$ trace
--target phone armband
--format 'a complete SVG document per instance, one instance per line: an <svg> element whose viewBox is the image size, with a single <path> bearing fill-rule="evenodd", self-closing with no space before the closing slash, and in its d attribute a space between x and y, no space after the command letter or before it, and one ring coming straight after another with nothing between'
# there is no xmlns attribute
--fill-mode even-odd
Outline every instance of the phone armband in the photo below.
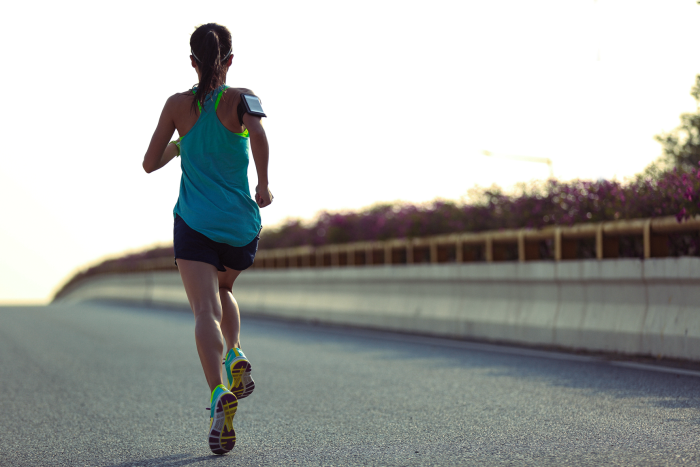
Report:
<svg viewBox="0 0 700 467"><path fill-rule="evenodd" d="M243 126L243 116L247 113L255 116L262 117L267 117L262 108L260 100L257 96L250 94L240 94L240 102L237 108L237 112L239 121Z"/></svg>

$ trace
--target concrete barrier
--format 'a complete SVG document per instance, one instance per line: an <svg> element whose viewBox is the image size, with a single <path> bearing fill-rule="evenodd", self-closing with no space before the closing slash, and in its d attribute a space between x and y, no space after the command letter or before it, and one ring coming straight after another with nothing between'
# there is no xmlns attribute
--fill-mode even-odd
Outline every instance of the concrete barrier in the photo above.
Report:
<svg viewBox="0 0 700 467"><path fill-rule="evenodd" d="M456 264L266 270L249 271L241 275L234 286L234 292L244 315L258 314L330 323L437 335L569 348L700 360L700 258L685 257L639 260L587 260L551 262ZM177 271L97 276L77 284L61 298L61 302L103 299L167 305L187 306L187 300Z"/></svg>

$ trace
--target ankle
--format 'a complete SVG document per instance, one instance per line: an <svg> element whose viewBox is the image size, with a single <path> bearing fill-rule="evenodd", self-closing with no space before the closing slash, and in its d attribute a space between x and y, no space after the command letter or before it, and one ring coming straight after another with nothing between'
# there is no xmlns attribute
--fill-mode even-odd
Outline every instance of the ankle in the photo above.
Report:
<svg viewBox="0 0 700 467"><path fill-rule="evenodd" d="M218 387L222 387L225 391L227 389L225 385L224 386L223 381L219 382L221 383L214 385L212 388L210 385L210 392L212 396Z"/></svg>

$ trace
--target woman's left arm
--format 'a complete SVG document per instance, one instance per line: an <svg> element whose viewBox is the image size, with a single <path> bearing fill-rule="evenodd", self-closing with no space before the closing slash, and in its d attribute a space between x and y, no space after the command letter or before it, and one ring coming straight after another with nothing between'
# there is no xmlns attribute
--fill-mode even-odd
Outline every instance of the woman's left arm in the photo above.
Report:
<svg viewBox="0 0 700 467"><path fill-rule="evenodd" d="M177 151L173 145L167 145L176 130L172 116L173 100L175 96L171 96L166 103L161 114L158 124L151 139L148 149L145 154L142 166L147 173L153 172L164 166L177 155Z"/></svg>

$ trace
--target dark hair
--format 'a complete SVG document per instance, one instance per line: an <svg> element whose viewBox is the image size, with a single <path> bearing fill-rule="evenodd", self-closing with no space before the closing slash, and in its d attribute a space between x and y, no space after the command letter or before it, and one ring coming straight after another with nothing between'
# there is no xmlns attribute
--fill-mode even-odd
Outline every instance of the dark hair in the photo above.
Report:
<svg viewBox="0 0 700 467"><path fill-rule="evenodd" d="M225 63L232 50L232 41L230 31L224 26L214 23L209 23L197 27L190 39L191 52L196 61L201 74L200 81L195 90L195 98L192 105L196 113L198 101L203 107L206 95L225 83L226 73Z"/></svg>

